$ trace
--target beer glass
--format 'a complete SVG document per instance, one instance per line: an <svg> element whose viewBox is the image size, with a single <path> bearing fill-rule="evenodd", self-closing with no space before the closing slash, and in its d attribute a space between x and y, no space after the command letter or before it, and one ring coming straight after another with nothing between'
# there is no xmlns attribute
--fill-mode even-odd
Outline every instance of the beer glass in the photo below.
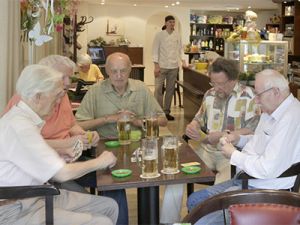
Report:
<svg viewBox="0 0 300 225"><path fill-rule="evenodd" d="M161 172L165 174L175 174L179 172L178 167L178 140L176 136L164 136L163 139L163 144L161 148L162 152L162 156L163 168Z"/></svg>
<svg viewBox="0 0 300 225"><path fill-rule="evenodd" d="M130 119L129 116L125 115L120 119L118 120L117 125L119 141L121 145L126 145L131 143L130 137L131 129Z"/></svg>
<svg viewBox="0 0 300 225"><path fill-rule="evenodd" d="M137 161L141 167L142 169L142 173L140 177L143 178L153 178L161 176L158 172L158 142L157 138L143 138L141 144L141 162Z"/></svg>
<svg viewBox="0 0 300 225"><path fill-rule="evenodd" d="M145 132L145 137L150 138L158 138L159 136L159 129L158 118L156 114L155 113L151 113L150 116L146 117L144 126L143 128Z"/></svg>

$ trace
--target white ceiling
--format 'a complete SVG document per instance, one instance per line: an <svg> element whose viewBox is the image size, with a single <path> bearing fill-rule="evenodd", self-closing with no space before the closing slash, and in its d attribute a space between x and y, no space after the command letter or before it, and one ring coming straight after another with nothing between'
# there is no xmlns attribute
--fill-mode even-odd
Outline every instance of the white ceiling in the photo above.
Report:
<svg viewBox="0 0 300 225"><path fill-rule="evenodd" d="M83 1L95 4L101 4L101 2L105 2L104 6L107 5L112 5L116 6L129 5L133 6L134 3L138 6L149 7L165 7L167 4L170 8L173 7L187 7L192 9L201 10L207 10L220 11L220 10L224 11L229 9L233 11L238 7L241 11L245 11L250 5L254 9L260 9L264 10L269 9L277 9L278 5L271 0L181 0L179 5L172 6L172 3L174 3L178 0L83 0Z"/></svg>

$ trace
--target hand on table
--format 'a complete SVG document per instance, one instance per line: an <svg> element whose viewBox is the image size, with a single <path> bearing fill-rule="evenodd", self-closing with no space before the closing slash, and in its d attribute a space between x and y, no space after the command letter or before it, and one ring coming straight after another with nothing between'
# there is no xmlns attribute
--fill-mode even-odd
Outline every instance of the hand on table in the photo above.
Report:
<svg viewBox="0 0 300 225"><path fill-rule="evenodd" d="M105 151L95 159L99 160L99 165L102 165L98 168L100 168L104 169L108 167L109 168L111 168L116 165L117 159L112 152L106 151Z"/></svg>

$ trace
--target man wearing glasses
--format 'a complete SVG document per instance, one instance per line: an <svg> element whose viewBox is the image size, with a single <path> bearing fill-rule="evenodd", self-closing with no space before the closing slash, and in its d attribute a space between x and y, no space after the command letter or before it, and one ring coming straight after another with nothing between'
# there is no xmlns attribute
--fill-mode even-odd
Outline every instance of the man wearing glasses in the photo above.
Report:
<svg viewBox="0 0 300 225"><path fill-rule="evenodd" d="M238 170L243 170L249 175L258 178L249 180L249 189L283 189L288 190L294 185L296 177L292 177L276 178L294 164L300 161L300 144L299 140L300 132L300 103L290 92L288 83L284 76L275 70L266 69L256 75L255 84L255 101L261 108L262 112L259 123L253 135L247 135L227 134L221 141L221 149L223 154L230 159L230 163L236 166ZM206 199L220 193L228 191L241 189L241 180L231 179L231 180L218 184L190 195L187 205L190 210ZM197 222L197 224L225 224L222 213L217 212L211 214L204 219ZM233 145L243 149L239 152Z"/></svg>
<svg viewBox="0 0 300 225"><path fill-rule="evenodd" d="M212 88L205 93L201 107L191 123L187 125L186 132L187 135L194 140L202 141L197 152L200 157L210 169L217 172L215 183L219 183L230 179L230 167L229 160L218 150L217 145L220 139L223 135L228 133L239 134L251 134L256 127L259 119L259 111L254 101L254 97L255 95L252 88L243 85L238 82L239 69L235 61L222 58L217 58L211 65L208 70L208 74L210 78Z"/></svg>

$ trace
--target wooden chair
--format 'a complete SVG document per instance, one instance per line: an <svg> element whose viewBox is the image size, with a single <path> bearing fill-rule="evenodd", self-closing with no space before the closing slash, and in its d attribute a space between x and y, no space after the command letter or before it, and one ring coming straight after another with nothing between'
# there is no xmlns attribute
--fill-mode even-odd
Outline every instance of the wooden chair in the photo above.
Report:
<svg viewBox="0 0 300 225"><path fill-rule="evenodd" d="M45 207L46 225L53 225L53 196L55 195L59 195L60 193L58 189L55 186L51 185L39 185L35 186L18 186L4 187L0 187L0 199L7 199L7 200L28 198L45 196Z"/></svg>
<svg viewBox="0 0 300 225"><path fill-rule="evenodd" d="M298 192L300 187L300 162L294 164L280 175L278 178L288 177L292 176L296 176L296 179L294 185L291 190L294 192ZM242 189L248 189L248 180L251 179L257 179L249 175L243 171L241 171L237 174L236 178L242 180Z"/></svg>
<svg viewBox="0 0 300 225"><path fill-rule="evenodd" d="M225 192L212 197L206 200L193 209L182 221L182 223L189 223L194 224L201 218L208 214L219 210L223 210L227 209L231 206L236 204L247 204L251 203L255 207L257 206L256 210L252 211L251 217L250 221L257 220L256 216L261 216L257 212L261 211L261 204L258 203L268 204L268 207L275 207L269 204L273 204L286 205L275 213L271 214L272 217L277 216L279 218L285 216L285 209L288 206L299 207L293 209L295 218L295 220L299 222L300 216L300 194L298 193L282 191L272 190L240 190L236 191ZM240 225L246 223L235 223ZM244 208L244 205L240 206ZM226 225L226 220L224 220L224 221ZM270 224L269 222L264 224ZM251 223L254 224L259 224L257 223Z"/></svg>

